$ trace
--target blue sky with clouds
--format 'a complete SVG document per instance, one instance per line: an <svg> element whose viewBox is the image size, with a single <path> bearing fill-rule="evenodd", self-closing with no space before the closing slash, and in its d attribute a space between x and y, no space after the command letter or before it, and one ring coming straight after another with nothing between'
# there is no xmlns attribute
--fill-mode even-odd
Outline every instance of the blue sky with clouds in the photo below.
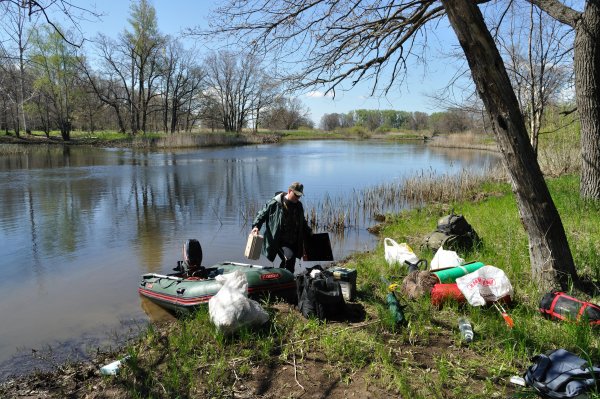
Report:
<svg viewBox="0 0 600 399"><path fill-rule="evenodd" d="M428 96L447 85L455 73L455 68L450 66L450 61L436 53L439 45L444 46L443 51L449 52L451 47L456 45L455 35L451 30L441 28L442 34L437 36L436 43L430 42L432 48L428 51L427 70L421 65L410 65L406 80L401 86L392 88L386 96L371 96L370 81L362 82L349 91L337 90L335 97L325 96L322 91L316 90L299 94L300 99L310 110L310 115L317 125L324 113L344 113L357 109L393 109L407 111L418 111L430 113L442 110L439 104L435 104ZM157 13L159 28L162 33L176 36L187 27L207 27L206 18L210 10L218 4L219 0L212 1L200 0L150 0ZM130 2L126 0L80 1L76 4L104 14L101 21L79 21L83 32L87 37L92 37L100 32L114 38L128 26L129 8Z"/></svg>

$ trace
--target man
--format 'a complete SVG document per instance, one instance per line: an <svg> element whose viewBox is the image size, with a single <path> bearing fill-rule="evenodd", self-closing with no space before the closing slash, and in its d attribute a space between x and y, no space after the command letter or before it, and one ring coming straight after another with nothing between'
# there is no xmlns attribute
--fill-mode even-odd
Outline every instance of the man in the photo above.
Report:
<svg viewBox="0 0 600 399"><path fill-rule="evenodd" d="M305 235L312 235L312 231L305 218L303 206L299 200L303 194L303 184L295 182L289 186L288 191L276 194L257 214L252 224L252 234L258 234L263 224L265 225L262 252L272 263L277 255L281 258L281 268L285 268L293 273L295 266L295 260L303 255L303 242Z"/></svg>

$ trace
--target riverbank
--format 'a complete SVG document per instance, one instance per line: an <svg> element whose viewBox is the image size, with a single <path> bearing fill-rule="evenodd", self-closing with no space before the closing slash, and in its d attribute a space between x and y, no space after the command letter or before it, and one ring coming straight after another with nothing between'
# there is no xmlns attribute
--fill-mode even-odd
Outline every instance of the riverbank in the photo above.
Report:
<svg viewBox="0 0 600 399"><path fill-rule="evenodd" d="M523 374L534 354L560 347L598 359L600 355L598 336L588 326L552 322L542 318L537 309L542 294L530 279L527 243L509 184L491 179L478 186L464 189L464 197L384 217L379 236L409 243L420 257L431 260L433 253L419 249L424 236L435 228L437 219L452 209L465 215L483 240L482 246L461 255L468 261L477 260L499 267L506 272L515 289L514 302L508 310L516 324L509 330L495 308L476 308L451 304L439 310L426 297L416 301L404 301L408 325L397 328L389 318L385 302L386 290L380 279L382 275L398 283L406 273L405 267L386 265L382 243L370 252L357 254L338 263L358 271L358 301L348 304L347 314L339 320L323 323L305 319L290 305L283 303L263 303L271 317L265 328L228 337L215 332L206 311L200 311L195 316L151 328L136 341L119 353L103 353L89 363L59 367L54 373L38 374L5 382L0 388L0 396L8 398L148 398L152 397L231 398L325 397L334 399L350 397L471 398L507 397L517 394L521 397L536 397L509 382L510 376ZM578 177L570 175L547 181L560 213L580 272L593 276L600 275L597 244L600 240L598 206L577 199ZM98 373L99 366L127 353L131 359L116 377L103 377ZM456 320L461 315L469 316L474 327L475 339L470 346L461 341Z"/></svg>
<svg viewBox="0 0 600 399"><path fill-rule="evenodd" d="M239 134L219 131L215 132L205 131L190 133L177 133L173 134L155 133L142 134L134 136L113 132L73 132L69 142L63 141L59 134L54 132L47 136L39 132L31 134L23 134L18 137L5 134L0 136L0 154L20 152L19 146L36 145L86 145L98 147L116 148L159 149L169 149L244 145L277 143L283 141L308 140L349 140L378 139L394 141L401 140L411 140L426 141L432 138L431 132L409 132L367 133L362 128L340 132L329 132L318 130L275 131L246 131ZM473 136L470 140L481 141L477 137Z"/></svg>
<svg viewBox="0 0 600 399"><path fill-rule="evenodd" d="M31 145L85 145L98 147L152 149L168 149L225 146L275 143L281 141L281 135L276 133L238 134L220 132L214 133L181 133L169 135L161 134L153 134L133 136L118 134L110 132L106 133L99 132L95 134L81 133L74 133L70 141L65 142L58 136L53 135L49 137L39 134L28 134L18 137L10 135L0 135L0 154L11 152L10 146ZM17 148L13 148L12 152L17 152Z"/></svg>

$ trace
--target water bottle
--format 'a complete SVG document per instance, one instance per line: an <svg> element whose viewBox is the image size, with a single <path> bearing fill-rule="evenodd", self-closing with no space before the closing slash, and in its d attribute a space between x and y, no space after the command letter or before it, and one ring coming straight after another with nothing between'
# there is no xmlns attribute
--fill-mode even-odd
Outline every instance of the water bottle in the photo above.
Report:
<svg viewBox="0 0 600 399"><path fill-rule="evenodd" d="M462 337L464 341L468 343L472 342L474 334L473 333L472 327L469 321L466 317L460 317L458 321L459 329Z"/></svg>
<svg viewBox="0 0 600 399"><path fill-rule="evenodd" d="M129 356L125 356L125 357L119 360L114 361L100 368L100 371L102 375L116 375L122 365L123 362L129 358Z"/></svg>
<svg viewBox="0 0 600 399"><path fill-rule="evenodd" d="M386 301L388 305L389 310L396 324L400 324L403 323L405 318L403 310L394 293L392 292L387 294Z"/></svg>

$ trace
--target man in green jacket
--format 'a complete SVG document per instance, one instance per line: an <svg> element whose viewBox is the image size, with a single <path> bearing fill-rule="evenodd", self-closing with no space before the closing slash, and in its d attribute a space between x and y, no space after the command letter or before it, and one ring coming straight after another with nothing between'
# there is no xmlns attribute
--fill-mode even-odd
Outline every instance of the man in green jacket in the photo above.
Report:
<svg viewBox="0 0 600 399"><path fill-rule="evenodd" d="M262 252L272 263L277 255L281 258L281 267L286 269L293 273L295 266L295 260L303 255L303 242L305 235L312 235L312 231L305 218L302 204L299 200L303 193L303 184L295 182L289 186L288 191L277 194L258 212L252 224L252 234L258 234L264 223L264 238Z"/></svg>

